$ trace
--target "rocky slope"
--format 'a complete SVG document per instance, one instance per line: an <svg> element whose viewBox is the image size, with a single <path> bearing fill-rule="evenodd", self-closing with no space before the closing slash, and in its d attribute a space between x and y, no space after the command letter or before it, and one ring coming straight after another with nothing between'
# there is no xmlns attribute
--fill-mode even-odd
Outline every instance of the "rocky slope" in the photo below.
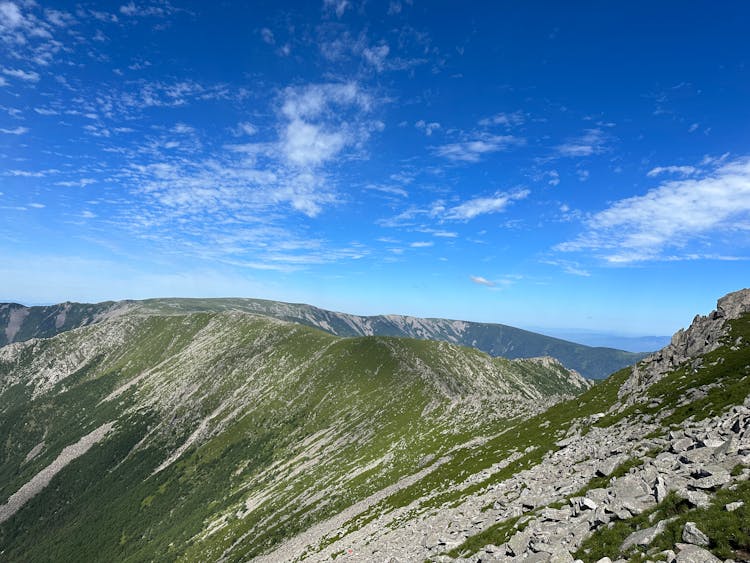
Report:
<svg viewBox="0 0 750 563"><path fill-rule="evenodd" d="M0 556L9 561L42 561L247 560L330 518L363 510L415 484L467 448L519 420L589 388L591 383L549 358L506 360L446 343L385 337L339 338L308 327L235 311L163 315L136 309L49 338L13 343L0 348Z"/></svg>
<svg viewBox="0 0 750 563"><path fill-rule="evenodd" d="M556 358L564 365L581 373L584 377L596 379L604 377L643 358L647 354L637 354L609 348L590 347L500 324L477 323L444 319L428 319L397 315L385 315L368 317L328 311L307 305L252 299L154 299L142 301L107 302L98 304L78 304L68 303L46 307L25 307L15 304L0 304L0 345L36 337L49 337L69 329L89 324L136 309L144 313L168 315L202 312L242 311L306 325L343 337L366 336L393 336L443 341L476 348L493 356L513 359L548 356Z"/></svg>

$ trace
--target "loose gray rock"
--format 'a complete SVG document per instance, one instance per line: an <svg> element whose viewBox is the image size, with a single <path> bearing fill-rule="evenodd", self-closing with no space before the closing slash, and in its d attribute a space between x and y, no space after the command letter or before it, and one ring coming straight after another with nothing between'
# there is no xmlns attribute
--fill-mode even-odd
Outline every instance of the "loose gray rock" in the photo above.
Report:
<svg viewBox="0 0 750 563"><path fill-rule="evenodd" d="M709 542L709 538L698 528L694 522L687 522L684 527L682 535L683 541L690 544L701 546L708 546Z"/></svg>
<svg viewBox="0 0 750 563"><path fill-rule="evenodd" d="M679 551L676 557L676 563L721 563L721 560L708 551L696 545L677 543L677 547Z"/></svg>

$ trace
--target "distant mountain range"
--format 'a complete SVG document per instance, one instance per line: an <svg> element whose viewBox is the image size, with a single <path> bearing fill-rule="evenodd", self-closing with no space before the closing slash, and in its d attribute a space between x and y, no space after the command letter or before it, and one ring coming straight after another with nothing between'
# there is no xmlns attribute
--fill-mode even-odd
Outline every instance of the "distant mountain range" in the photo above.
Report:
<svg viewBox="0 0 750 563"><path fill-rule="evenodd" d="M67 330L97 322L135 310L169 315L196 312L242 311L302 324L323 330L337 336L346 337L379 335L442 341L475 348L496 357L505 357L510 359L549 356L556 358L566 367L577 371L586 378L600 379L645 357L646 353L636 353L605 347L592 347L500 324L485 323L394 315L360 316L323 310L313 306L255 299L157 299L138 301L105 302L96 304L64 303L60 305L28 307L16 304L0 304L0 345L32 338L50 337Z"/></svg>

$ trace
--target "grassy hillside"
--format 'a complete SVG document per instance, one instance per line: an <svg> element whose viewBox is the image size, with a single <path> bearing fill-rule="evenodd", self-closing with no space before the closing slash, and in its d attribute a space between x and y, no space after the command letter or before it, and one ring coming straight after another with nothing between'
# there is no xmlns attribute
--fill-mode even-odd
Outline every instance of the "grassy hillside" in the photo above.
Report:
<svg viewBox="0 0 750 563"><path fill-rule="evenodd" d="M5 560L64 561L225 560L240 561L259 554L317 523L390 487L394 492L407 488L405 477L440 466L451 450L482 435L490 435L564 397L582 392L589 384L550 359L511 361L445 343L385 337L340 338L303 326L236 312L159 315L132 312L44 339L0 347L0 503L5 503L54 466L49 484L17 508L0 507L0 549ZM88 435L111 424L113 428L87 451L63 466L61 455Z"/></svg>

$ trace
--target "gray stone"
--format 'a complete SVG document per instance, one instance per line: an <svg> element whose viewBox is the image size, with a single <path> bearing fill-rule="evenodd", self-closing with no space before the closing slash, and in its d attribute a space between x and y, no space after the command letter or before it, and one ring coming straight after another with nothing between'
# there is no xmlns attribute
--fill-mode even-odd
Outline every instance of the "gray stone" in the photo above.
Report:
<svg viewBox="0 0 750 563"><path fill-rule="evenodd" d="M687 522L684 527L682 537L683 541L690 544L702 546L708 546L709 542L709 538L698 528L694 522Z"/></svg>
<svg viewBox="0 0 750 563"><path fill-rule="evenodd" d="M520 556L528 549L530 536L532 534L528 528L522 531L518 531L507 543L507 546L514 556Z"/></svg>
<svg viewBox="0 0 750 563"><path fill-rule="evenodd" d="M656 537L664 531L668 523L674 520L672 517L671 519L663 520L657 523L657 525L641 530L634 532L627 537L621 546L621 551L625 552L632 547L637 545L646 547L650 545Z"/></svg>
<svg viewBox="0 0 750 563"><path fill-rule="evenodd" d="M659 475L654 486L654 490L655 496L657 503L662 502L666 497L668 493L668 487L666 482L662 475Z"/></svg>
<svg viewBox="0 0 750 563"><path fill-rule="evenodd" d="M676 559L676 563L721 563L721 560L708 551L698 546L689 544L677 543L678 552Z"/></svg>
<svg viewBox="0 0 750 563"><path fill-rule="evenodd" d="M599 463L596 470L596 475L602 477L606 477L610 476L613 472L619 465L625 461L626 456L622 455L618 455L616 456L610 457Z"/></svg>
<svg viewBox="0 0 750 563"><path fill-rule="evenodd" d="M596 510L598 506L596 502L591 499L587 497L584 497L581 501L581 508L583 509Z"/></svg>
<svg viewBox="0 0 750 563"><path fill-rule="evenodd" d="M551 559L551 554L546 552L537 552L535 553L531 553L524 557L523 561L527 563L550 563Z"/></svg>
<svg viewBox="0 0 750 563"><path fill-rule="evenodd" d="M636 545L643 546L649 546L651 543L660 532L657 526L653 526L648 528L636 531L629 535L622 544L620 549L624 552Z"/></svg>
<svg viewBox="0 0 750 563"><path fill-rule="evenodd" d="M731 477L726 469L718 466L703 466L692 473L693 481L688 485L693 488L708 490L713 490L725 485L731 481Z"/></svg>
<svg viewBox="0 0 750 563"><path fill-rule="evenodd" d="M711 504L711 499L709 495L701 491L696 491L690 490L686 493L685 497L691 504L698 508L706 508Z"/></svg>
<svg viewBox="0 0 750 563"><path fill-rule="evenodd" d="M729 511L727 512L732 512L738 509L743 506L744 506L744 502L742 501L739 501L735 502L729 503L725 505L725 510Z"/></svg>

